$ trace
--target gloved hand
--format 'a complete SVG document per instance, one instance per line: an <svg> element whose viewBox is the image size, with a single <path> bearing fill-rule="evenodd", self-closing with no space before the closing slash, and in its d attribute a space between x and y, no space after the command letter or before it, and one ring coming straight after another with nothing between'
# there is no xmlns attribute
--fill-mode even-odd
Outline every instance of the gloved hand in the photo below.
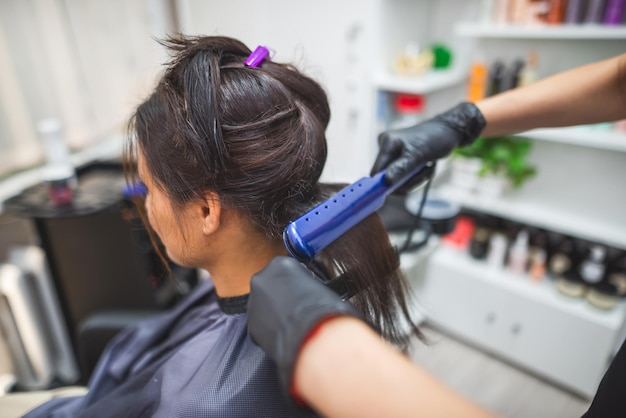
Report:
<svg viewBox="0 0 626 418"><path fill-rule="evenodd" d="M385 179L390 185L399 181L418 165L444 157L451 153L455 148L469 145L480 135L486 124L484 117L478 108L473 103L463 102L451 109L433 118L412 127L384 132L379 135L379 153L371 171L372 176L387 167ZM415 178L411 179L398 190L407 191L424 179L418 174Z"/></svg>
<svg viewBox="0 0 626 418"><path fill-rule="evenodd" d="M292 257L276 257L260 272L254 275L251 281L251 290L248 302L248 331L254 342L260 346L277 365L281 382L286 393L291 393L294 369L301 346L310 334L324 319L342 315L360 317L357 311L348 303L341 300L338 295L318 281L311 272Z"/></svg>

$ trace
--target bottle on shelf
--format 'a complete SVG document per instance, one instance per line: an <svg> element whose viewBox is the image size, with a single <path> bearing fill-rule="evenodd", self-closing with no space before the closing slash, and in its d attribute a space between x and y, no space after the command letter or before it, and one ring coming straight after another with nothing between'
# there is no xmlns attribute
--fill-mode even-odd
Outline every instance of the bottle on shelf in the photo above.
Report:
<svg viewBox="0 0 626 418"><path fill-rule="evenodd" d="M509 8L509 12L508 21L512 23L519 24L523 24L527 23L528 12L529 4L529 0L511 0Z"/></svg>
<svg viewBox="0 0 626 418"><path fill-rule="evenodd" d="M498 60L492 64L488 73L488 89L487 96L492 96L502 92L504 87L506 74L506 67L502 62Z"/></svg>
<svg viewBox="0 0 626 418"><path fill-rule="evenodd" d="M578 252L575 240L569 237L561 236L559 241L555 247L553 253L549 258L548 267L548 271L555 281L555 286L559 292L567 296L575 298L584 296L587 289L585 285L576 272L577 266Z"/></svg>
<svg viewBox="0 0 626 418"><path fill-rule="evenodd" d="M478 226L475 230L469 245L469 252L472 257L479 260L482 260L487 258L488 251L489 247L490 233L489 229L483 226Z"/></svg>
<svg viewBox="0 0 626 418"><path fill-rule="evenodd" d="M606 4L606 0L589 0L588 3L584 19L584 23L597 24L601 24L604 16L604 12Z"/></svg>
<svg viewBox="0 0 626 418"><path fill-rule="evenodd" d="M447 245L460 251L467 251L475 229L475 220L466 214L460 214L457 219L454 230L442 238L442 242Z"/></svg>
<svg viewBox="0 0 626 418"><path fill-rule="evenodd" d="M484 98L486 93L486 87L488 75L488 72L486 64L483 60L476 60L472 66L470 72L468 88L468 95L467 100L472 103L478 102Z"/></svg>
<svg viewBox="0 0 626 418"><path fill-rule="evenodd" d="M531 278L535 281L541 281L545 277L546 271L546 262L547 256L545 250L537 250L530 258L530 262L529 273Z"/></svg>
<svg viewBox="0 0 626 418"><path fill-rule="evenodd" d="M564 23L569 24L578 24L582 22L584 15L584 10L585 0L568 0L564 17Z"/></svg>
<svg viewBox="0 0 626 418"><path fill-rule="evenodd" d="M626 295L626 252L621 251L619 255L615 258L611 264L607 273L607 281L616 287L619 295L622 296Z"/></svg>
<svg viewBox="0 0 626 418"><path fill-rule="evenodd" d="M410 42L405 45L404 51L395 58L392 63L393 71L397 74L407 76L420 76L432 69L434 61L434 55L431 48L423 48L416 42Z"/></svg>
<svg viewBox="0 0 626 418"><path fill-rule="evenodd" d="M398 94L395 98L394 103L395 119L392 128L397 129L413 126L417 124L421 121L421 116L424 109L425 102L425 98L419 95L403 94Z"/></svg>
<svg viewBox="0 0 626 418"><path fill-rule="evenodd" d="M442 44L435 44L431 46L431 50L433 55L433 70L443 70L451 68L453 59L453 54L451 49L448 45Z"/></svg>
<svg viewBox="0 0 626 418"><path fill-rule="evenodd" d="M620 299L626 296L626 253L622 252L609 265L607 269L607 273L604 280L594 286L588 293L586 297L587 301L593 306L599 309L606 310L612 309Z"/></svg>
<svg viewBox="0 0 626 418"><path fill-rule="evenodd" d="M608 1L604 15L603 23L610 26L623 24L624 19L624 12L626 1L624 0L608 0Z"/></svg>
<svg viewBox="0 0 626 418"><path fill-rule="evenodd" d="M495 0L494 9L493 20L495 24L499 25L503 25L508 23L512 0Z"/></svg>
<svg viewBox="0 0 626 418"><path fill-rule="evenodd" d="M521 59L516 59L510 66L507 71L504 80L501 91L506 91L514 88L519 86L522 71L526 63Z"/></svg>
<svg viewBox="0 0 626 418"><path fill-rule="evenodd" d="M508 22L518 25L531 25L544 24L548 23L550 13L558 13L553 11L560 3L564 3L564 0L511 0L509 6Z"/></svg>
<svg viewBox="0 0 626 418"><path fill-rule="evenodd" d="M64 206L72 203L77 185L77 179L75 169L70 159L68 148L65 142L63 132L63 126L60 120L53 118L40 120L36 127L39 135L43 143L47 161L42 172L43 181L48 186L48 194L51 201L55 206Z"/></svg>
<svg viewBox="0 0 626 418"><path fill-rule="evenodd" d="M525 226L519 223L506 219L501 220L502 225L501 229L507 240L507 247L505 253L504 266L508 267L509 261L510 251L515 241L518 234Z"/></svg>
<svg viewBox="0 0 626 418"><path fill-rule="evenodd" d="M606 264L607 249L603 246L592 244L589 249L587 255L582 262L579 269L579 274L581 278L587 285L592 286L601 282L605 276Z"/></svg>
<svg viewBox="0 0 626 418"><path fill-rule="evenodd" d="M618 302L620 297L617 293L616 287L607 282L602 282L589 290L585 297L588 303L595 308L607 311L613 309Z"/></svg>
<svg viewBox="0 0 626 418"><path fill-rule="evenodd" d="M538 57L536 51L531 51L528 56L526 63L520 73L519 85L524 86L532 83L536 81L538 77L537 74L537 65Z"/></svg>
<svg viewBox="0 0 626 418"><path fill-rule="evenodd" d="M529 268L528 268L530 276L533 280L538 281L542 280L545 276L547 267L546 266L549 240L546 232L542 230L535 230L530 236L528 256L529 262Z"/></svg>
<svg viewBox="0 0 626 418"><path fill-rule="evenodd" d="M525 24L526 23L530 25L543 25L549 23L550 15L555 12L555 6L559 5L554 3L564 0L530 0Z"/></svg>
<svg viewBox="0 0 626 418"><path fill-rule="evenodd" d="M506 252L508 244L508 241L505 234L501 232L494 232L491 236L489 243L489 249L487 257L487 261L488 265L494 268L502 268L504 265L506 257Z"/></svg>
<svg viewBox="0 0 626 418"><path fill-rule="evenodd" d="M517 235L509 251L508 263L509 269L514 274L520 275L525 274L528 260L528 251L529 235L527 230L522 229Z"/></svg>
<svg viewBox="0 0 626 418"><path fill-rule="evenodd" d="M547 23L553 25L562 24L563 22L566 4L566 0L551 0L549 3L549 10L547 14Z"/></svg>

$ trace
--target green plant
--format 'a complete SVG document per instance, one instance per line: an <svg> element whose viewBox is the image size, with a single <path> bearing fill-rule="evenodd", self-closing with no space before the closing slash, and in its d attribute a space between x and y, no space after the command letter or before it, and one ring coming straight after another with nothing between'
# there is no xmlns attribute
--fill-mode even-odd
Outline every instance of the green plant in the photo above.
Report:
<svg viewBox="0 0 626 418"><path fill-rule="evenodd" d="M509 137L496 137L492 138L479 138L471 146L456 149L453 154L455 156L480 158L483 162L479 173L480 177L490 173L497 175L504 175L510 179L514 187L518 188L527 180L536 174L536 168L527 163L527 157L531 149L532 145L530 141Z"/></svg>

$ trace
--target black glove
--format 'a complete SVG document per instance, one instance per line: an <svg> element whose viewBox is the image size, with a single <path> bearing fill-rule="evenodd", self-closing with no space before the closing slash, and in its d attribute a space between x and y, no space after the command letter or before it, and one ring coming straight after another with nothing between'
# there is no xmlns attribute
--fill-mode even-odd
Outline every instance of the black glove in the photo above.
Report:
<svg viewBox="0 0 626 418"><path fill-rule="evenodd" d="M277 365L282 385L287 394L290 390L297 356L304 340L315 327L325 318L341 315L359 317L357 311L348 303L341 300L338 295L318 281L311 272L292 257L276 257L263 270L252 277L250 294L248 302L248 330L253 341L259 345Z"/></svg>
<svg viewBox="0 0 626 418"><path fill-rule="evenodd" d="M479 136L486 124L484 117L478 108L472 103L464 102L445 112L433 118L412 127L384 132L379 135L379 142L380 150L371 172L372 176L387 167L385 178L388 184L394 184L399 181L411 171L421 164L447 156L457 147L469 145ZM399 189L406 191L421 181L425 177L418 174Z"/></svg>

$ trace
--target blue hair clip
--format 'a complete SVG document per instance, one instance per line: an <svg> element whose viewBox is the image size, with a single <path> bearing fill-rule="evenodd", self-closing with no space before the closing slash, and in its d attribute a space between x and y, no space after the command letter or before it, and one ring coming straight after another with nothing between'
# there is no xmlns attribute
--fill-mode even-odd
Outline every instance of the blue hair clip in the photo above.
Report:
<svg viewBox="0 0 626 418"><path fill-rule="evenodd" d="M271 60L273 54L271 50L263 46L259 45L248 57L243 65L250 67L255 68L260 66L268 57L268 55Z"/></svg>

